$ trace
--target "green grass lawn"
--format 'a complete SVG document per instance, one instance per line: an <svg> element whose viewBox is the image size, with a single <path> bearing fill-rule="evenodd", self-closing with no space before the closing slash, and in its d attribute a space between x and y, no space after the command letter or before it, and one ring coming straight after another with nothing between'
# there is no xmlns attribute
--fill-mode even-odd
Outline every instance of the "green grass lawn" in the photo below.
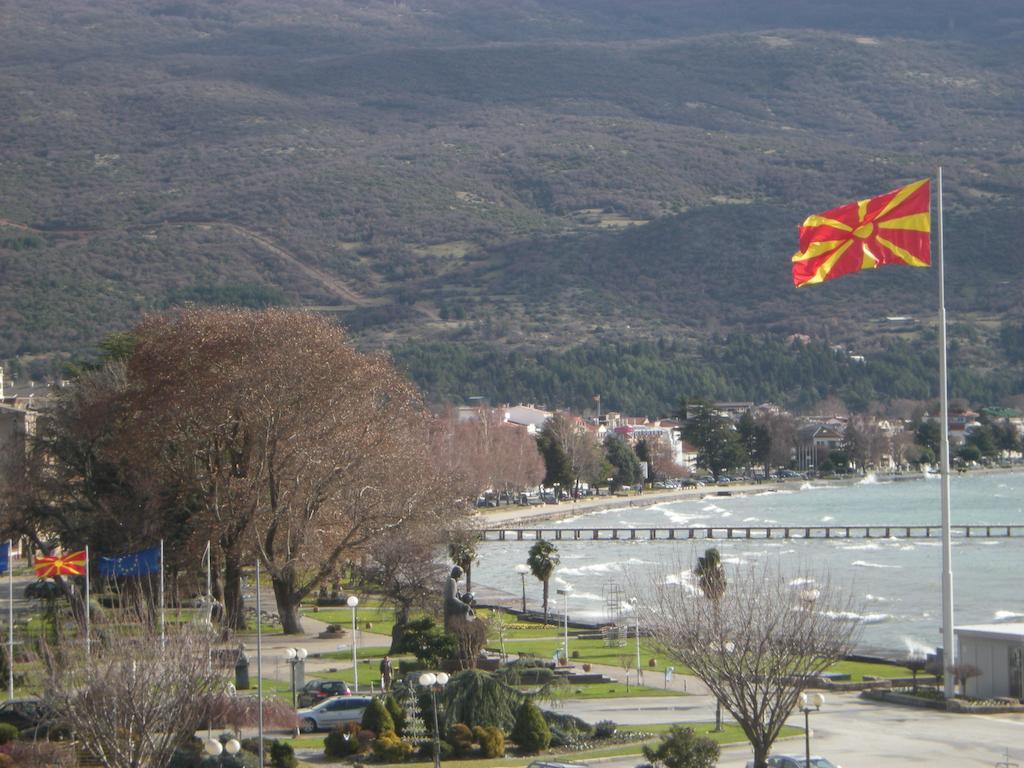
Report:
<svg viewBox="0 0 1024 768"><path fill-rule="evenodd" d="M356 611L357 626L359 630L390 636L394 623L394 612L392 608L381 606L378 601L367 598L365 606L362 601ZM331 624L336 624L346 631L346 636L350 632L352 624L352 609L342 607L321 608L314 612L312 608L303 608L302 615Z"/></svg>
<svg viewBox="0 0 1024 768"><path fill-rule="evenodd" d="M840 661L829 667L828 672L837 672L851 675L851 680L855 682L862 682L864 675L886 678L912 677L913 673L907 668L896 665L849 661ZM924 679L925 675L919 673L918 677Z"/></svg>

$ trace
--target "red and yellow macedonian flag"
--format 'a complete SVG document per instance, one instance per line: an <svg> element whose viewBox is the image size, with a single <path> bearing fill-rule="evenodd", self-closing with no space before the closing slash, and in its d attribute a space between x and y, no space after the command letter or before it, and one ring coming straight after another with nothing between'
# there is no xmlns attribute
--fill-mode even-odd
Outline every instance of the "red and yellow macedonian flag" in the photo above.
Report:
<svg viewBox="0 0 1024 768"><path fill-rule="evenodd" d="M876 197L848 204L807 218L799 228L799 251L792 258L792 274L795 287L819 283L864 269L873 269L885 264L905 264L917 267L930 266L930 182L924 179Z"/></svg>
<svg viewBox="0 0 1024 768"><path fill-rule="evenodd" d="M65 555L37 557L35 563L35 571L38 578L48 578L60 575L84 575L86 564L86 554L85 549Z"/></svg>

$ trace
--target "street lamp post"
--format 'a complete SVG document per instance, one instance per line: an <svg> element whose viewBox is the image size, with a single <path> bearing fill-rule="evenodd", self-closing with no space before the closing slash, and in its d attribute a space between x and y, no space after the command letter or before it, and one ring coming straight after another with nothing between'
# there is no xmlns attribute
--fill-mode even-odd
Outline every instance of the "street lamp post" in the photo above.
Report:
<svg viewBox="0 0 1024 768"><path fill-rule="evenodd" d="M526 601L525 578L530 571L529 565L524 564L520 564L515 567L516 572L521 576L522 582L522 613L526 614Z"/></svg>
<svg viewBox="0 0 1024 768"><path fill-rule="evenodd" d="M564 598L563 602L564 624L564 642L563 653L566 665L568 663L569 657L568 634L568 617L567 600L570 589L568 586L564 589L557 589L556 592Z"/></svg>
<svg viewBox="0 0 1024 768"><path fill-rule="evenodd" d="M805 693L801 693L799 699L799 704L800 710L805 714L805 750L806 768L810 768L811 763L809 717L810 711L818 711L825 700L823 695L816 692L809 696Z"/></svg>
<svg viewBox="0 0 1024 768"><path fill-rule="evenodd" d="M345 603L352 609L352 654L354 682L354 693L358 693L358 677L357 654L356 629L356 610L359 603L358 597L354 595L349 595Z"/></svg>
<svg viewBox="0 0 1024 768"><path fill-rule="evenodd" d="M641 685L641 659L640 636L640 620L639 603L638 598L634 597L629 600L634 609L635 621L636 662L637 670L637 685Z"/></svg>
<svg viewBox="0 0 1024 768"><path fill-rule="evenodd" d="M204 746L204 751L209 755L213 757L218 757L224 752L233 757L240 751L241 745L239 741L233 738L222 744L219 740L210 738Z"/></svg>
<svg viewBox="0 0 1024 768"><path fill-rule="evenodd" d="M434 726L434 748L433 752L434 764L434 768L440 768L440 751L439 722L437 710L437 705L436 692L444 687L449 680L449 676L443 672L436 673L426 672L419 677L419 681L420 685L430 690L433 714Z"/></svg>
<svg viewBox="0 0 1024 768"><path fill-rule="evenodd" d="M306 648L287 648L285 652L285 660L291 665L291 679L292 709L296 707L297 694L296 687L296 669L299 663L303 663L308 654Z"/></svg>

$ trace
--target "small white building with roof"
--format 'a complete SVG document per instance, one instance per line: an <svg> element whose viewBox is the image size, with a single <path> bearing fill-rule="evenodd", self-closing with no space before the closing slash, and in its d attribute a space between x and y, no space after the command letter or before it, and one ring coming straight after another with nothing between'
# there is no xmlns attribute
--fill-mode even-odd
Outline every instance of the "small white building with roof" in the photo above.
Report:
<svg viewBox="0 0 1024 768"><path fill-rule="evenodd" d="M958 664L973 667L980 673L967 678L964 691L967 696L985 699L1004 698L1024 700L1024 622L1005 622L954 627L958 649Z"/></svg>

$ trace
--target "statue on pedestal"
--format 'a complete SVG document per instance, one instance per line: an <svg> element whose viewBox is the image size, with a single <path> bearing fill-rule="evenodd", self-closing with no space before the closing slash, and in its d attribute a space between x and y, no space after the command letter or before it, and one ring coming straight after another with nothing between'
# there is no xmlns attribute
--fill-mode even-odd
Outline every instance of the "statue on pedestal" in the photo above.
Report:
<svg viewBox="0 0 1024 768"><path fill-rule="evenodd" d="M446 631L451 631L451 622L460 620L471 621L475 618L472 606L474 598L472 593L460 593L458 589L458 582L463 574L462 568L454 565L444 588L444 625Z"/></svg>

